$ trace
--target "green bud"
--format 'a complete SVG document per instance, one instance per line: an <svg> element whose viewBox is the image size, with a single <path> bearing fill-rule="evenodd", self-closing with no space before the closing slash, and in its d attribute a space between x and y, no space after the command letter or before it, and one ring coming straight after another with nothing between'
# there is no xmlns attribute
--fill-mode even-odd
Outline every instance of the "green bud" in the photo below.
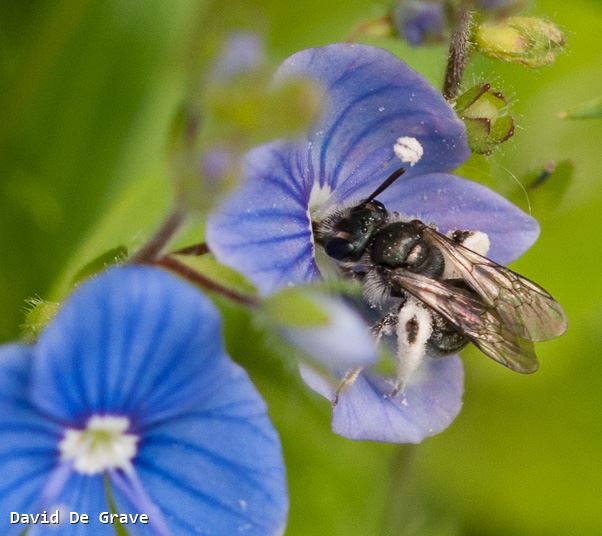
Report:
<svg viewBox="0 0 602 536"><path fill-rule="evenodd" d="M456 110L460 118L465 122L469 144L473 152L480 154L490 154L496 146L508 140L514 133L514 121L509 112L508 102L502 93L492 90L490 84L484 83L473 87L459 97L456 102Z"/></svg>
<svg viewBox="0 0 602 536"><path fill-rule="evenodd" d="M349 35L346 40L349 42L353 42L360 38L384 38L393 37L396 33L396 31L391 17L388 15L361 21Z"/></svg>
<svg viewBox="0 0 602 536"><path fill-rule="evenodd" d="M291 136L305 130L320 108L322 93L316 85L310 81L302 79L288 81L276 87L270 86L267 79L250 77L246 80L213 88L209 93L207 103L207 110L219 128L215 133L223 139L229 137L244 136L254 142L285 136Z"/></svg>
<svg viewBox="0 0 602 536"><path fill-rule="evenodd" d="M35 340L49 322L53 319L59 308L60 304L56 302L45 301L38 298L33 298L27 301L28 309L25 315L25 320L21 327L24 335L27 340Z"/></svg>
<svg viewBox="0 0 602 536"><path fill-rule="evenodd" d="M479 50L488 57L522 64L528 67L535 68L544 66L553 62L565 43L564 35L557 26L550 22L534 17L511 17L497 23L483 23L475 31L475 42Z"/></svg>
<svg viewBox="0 0 602 536"><path fill-rule="evenodd" d="M573 107L567 111L561 112L558 114L561 119L593 119L602 117L602 97L598 97L591 100Z"/></svg>

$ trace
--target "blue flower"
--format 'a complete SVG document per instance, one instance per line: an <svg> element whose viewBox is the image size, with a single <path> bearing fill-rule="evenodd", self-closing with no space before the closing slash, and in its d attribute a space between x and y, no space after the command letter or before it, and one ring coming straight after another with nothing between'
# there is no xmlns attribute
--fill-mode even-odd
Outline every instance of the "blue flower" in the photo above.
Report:
<svg viewBox="0 0 602 536"><path fill-rule="evenodd" d="M436 225L441 233L456 229L480 231L488 236L491 246L487 255L502 265L518 257L537 239L539 229L536 221L493 191L472 182L446 173L461 164L469 155L464 126L441 95L418 74L389 52L368 46L337 44L296 53L281 66L277 78L305 77L321 85L324 91L324 112L303 140L274 142L255 148L247 156L243 182L208 221L207 242L220 261L242 272L256 284L262 294L269 294L285 286L306 283L326 275L316 261L322 252L313 239L313 224L331 210L354 205L367 197L389 175L403 165L407 173L378 198L390 210ZM441 359L425 359L406 388L404 397L392 398L386 396L391 390L385 379L373 372L364 373L343 393L333 411L333 430L350 438L400 442L417 442L446 428L460 411L463 386L463 370L458 356ZM304 370L304 377L312 387L332 399L335 382ZM414 138L414 151L405 151L398 142Z"/></svg>
<svg viewBox="0 0 602 536"><path fill-rule="evenodd" d="M148 514L149 522L126 526L131 534L236 534L269 535L282 533L287 509L287 492L279 440L267 416L265 405L245 374L226 354L221 339L219 316L213 305L192 287L165 272L147 267L117 267L82 285L64 305L33 347L17 344L0 347L0 427L3 439L0 445L0 514L4 534L19 534L27 525L8 525L10 512L32 513L60 510L62 523L53 534L114 534L114 526L100 522L99 513L110 511L106 485L108 480L117 513ZM69 511L89 515L89 524L69 524Z"/></svg>
<svg viewBox="0 0 602 536"><path fill-rule="evenodd" d="M393 22L399 34L412 46L418 46L422 44L426 41L437 41L442 39L447 25L447 21L443 4L437 0L408 0L400 0L395 5L393 9Z"/></svg>
<svg viewBox="0 0 602 536"><path fill-rule="evenodd" d="M264 47L264 43L260 36L254 33L246 32L237 32L228 36L221 51L214 65L212 75L212 79L216 80L223 83L228 82L240 75L258 70L264 64L266 56Z"/></svg>

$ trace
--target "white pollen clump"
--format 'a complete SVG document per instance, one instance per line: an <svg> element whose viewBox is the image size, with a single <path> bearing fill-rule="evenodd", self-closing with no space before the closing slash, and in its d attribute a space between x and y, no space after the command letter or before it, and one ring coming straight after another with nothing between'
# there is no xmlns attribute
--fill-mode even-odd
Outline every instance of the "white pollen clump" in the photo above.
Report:
<svg viewBox="0 0 602 536"><path fill-rule="evenodd" d="M397 357L398 363L396 381L396 388L401 388L401 392L412 376L416 372L426 355L426 345L432 333L432 318L430 313L417 299L409 297L399 312L397 328ZM414 332L411 336L408 331L411 321Z"/></svg>
<svg viewBox="0 0 602 536"><path fill-rule="evenodd" d="M423 145L416 139L417 138L404 136L397 139L393 147L394 153L402 162L411 164L409 166L414 166L422 157L424 153Z"/></svg>
<svg viewBox="0 0 602 536"><path fill-rule="evenodd" d="M471 250L481 255L486 256L490 248L490 241L488 236L486 233L479 231L474 231L463 241L462 245Z"/></svg>
<svg viewBox="0 0 602 536"><path fill-rule="evenodd" d="M75 470L82 474L88 475L97 474L109 469L131 469L131 462L137 451L138 436L125 433L130 425L128 418L124 417L95 415L89 418L85 430L67 429L63 438L59 445L62 461L71 461Z"/></svg>

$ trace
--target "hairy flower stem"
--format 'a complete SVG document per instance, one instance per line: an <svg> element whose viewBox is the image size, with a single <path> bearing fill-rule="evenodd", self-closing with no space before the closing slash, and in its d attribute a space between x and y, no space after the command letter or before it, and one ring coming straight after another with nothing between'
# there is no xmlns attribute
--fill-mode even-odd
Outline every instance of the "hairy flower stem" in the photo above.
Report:
<svg viewBox="0 0 602 536"><path fill-rule="evenodd" d="M443 91L444 97L448 100L452 100L458 96L464 72L469 60L471 44L470 40L472 21L472 13L466 8L460 7L453 10L453 17L455 21L451 37Z"/></svg>
<svg viewBox="0 0 602 536"><path fill-rule="evenodd" d="M185 220L185 212L176 206L168 215L164 220L159 227L146 243L130 258L129 262L134 264L151 263L161 254L163 250L181 227Z"/></svg>
<svg viewBox="0 0 602 536"><path fill-rule="evenodd" d="M191 245L177 250L171 253L173 255L201 256L210 253L209 245L205 242L200 243Z"/></svg>
<svg viewBox="0 0 602 536"><path fill-rule="evenodd" d="M201 287L206 290L220 295L234 302L247 307L254 308L259 305L259 300L252 296L235 291L211 279L176 259L170 255L165 255L154 261L155 265L161 266L177 273L189 281Z"/></svg>

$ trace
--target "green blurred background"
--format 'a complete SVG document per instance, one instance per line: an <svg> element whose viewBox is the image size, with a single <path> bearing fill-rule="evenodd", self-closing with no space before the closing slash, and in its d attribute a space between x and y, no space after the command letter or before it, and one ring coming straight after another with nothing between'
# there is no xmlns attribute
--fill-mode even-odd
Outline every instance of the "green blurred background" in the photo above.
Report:
<svg viewBox="0 0 602 536"><path fill-rule="evenodd" d="M575 175L563 198L547 204L538 203L538 191L531 194L534 213L542 223L542 239L514 266L552 291L568 312L571 327L564 338L538 346L542 369L531 378L513 374L475 352L466 352L465 408L449 430L417 447L354 443L330 434L328 405L301 388L245 313L222 304L229 321L229 347L234 356L252 370L283 438L291 491L290 535L414 535L419 536L602 535L602 281L600 276L602 221L602 120L563 122L556 113L602 93L601 4L598 0L541 0L529 6L529 12L547 16L561 26L569 39L565 53L550 67L536 71L476 58L467 75L467 82L491 80L512 97L519 126L516 136L488 162L490 173L474 173L502 194L516 191L516 179L552 160L572 159ZM58 280L108 247L140 243L162 216L171 199L165 148L171 121L186 90L191 38L206 4L197 0L66 0L60 1L4 0L0 14L0 341L17 338L27 297L56 298ZM298 49L340 40L363 18L382 14L386 4L364 0L307 0L300 2L249 0L233 11L231 2L221 2L225 28L260 30L267 38L269 57L275 64ZM446 50L443 46L412 50L389 39L377 43L393 50L437 85L441 83ZM526 208L525 197L516 199Z"/></svg>

